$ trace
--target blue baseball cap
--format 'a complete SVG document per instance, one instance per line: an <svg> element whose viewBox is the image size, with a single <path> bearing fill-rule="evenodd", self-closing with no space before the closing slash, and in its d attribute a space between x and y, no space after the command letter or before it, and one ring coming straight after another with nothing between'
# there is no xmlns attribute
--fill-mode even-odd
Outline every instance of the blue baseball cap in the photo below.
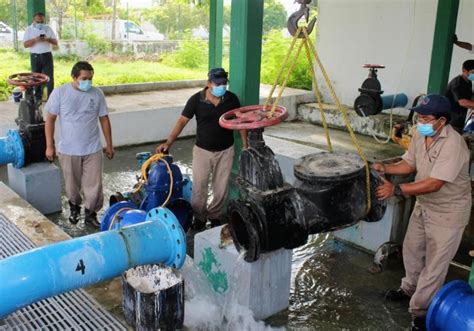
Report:
<svg viewBox="0 0 474 331"><path fill-rule="evenodd" d="M451 112L451 104L448 98L444 96L437 94L431 94L422 98L419 104L415 107L410 109L421 115L426 115L445 114Z"/></svg>
<svg viewBox="0 0 474 331"><path fill-rule="evenodd" d="M208 76L209 81L219 85L222 84L227 83L228 79L228 73L222 68L214 68L209 71Z"/></svg>

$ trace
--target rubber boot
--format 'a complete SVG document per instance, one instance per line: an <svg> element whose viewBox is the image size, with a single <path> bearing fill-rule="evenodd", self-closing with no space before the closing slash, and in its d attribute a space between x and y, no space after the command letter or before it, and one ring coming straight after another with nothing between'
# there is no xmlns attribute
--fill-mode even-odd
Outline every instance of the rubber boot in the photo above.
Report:
<svg viewBox="0 0 474 331"><path fill-rule="evenodd" d="M70 223L75 224L77 224L80 218L81 209L80 205L76 205L69 201L68 201L70 209L70 214L69 219Z"/></svg>
<svg viewBox="0 0 474 331"><path fill-rule="evenodd" d="M426 317L415 317L412 321L411 326L411 330L414 331L425 331L427 330L426 325Z"/></svg>
<svg viewBox="0 0 474 331"><path fill-rule="evenodd" d="M85 223L90 225L96 228L100 228L100 224L97 219L97 214L96 212L85 209Z"/></svg>
<svg viewBox="0 0 474 331"><path fill-rule="evenodd" d="M194 217L193 221L191 225L191 228L196 231L200 231L201 230L205 227L206 224L207 223L198 218Z"/></svg>

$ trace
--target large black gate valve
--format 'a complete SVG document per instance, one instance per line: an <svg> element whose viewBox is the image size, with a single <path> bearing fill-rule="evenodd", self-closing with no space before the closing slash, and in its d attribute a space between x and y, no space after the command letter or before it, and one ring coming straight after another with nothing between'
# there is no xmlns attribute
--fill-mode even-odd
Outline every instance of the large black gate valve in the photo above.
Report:
<svg viewBox="0 0 474 331"><path fill-rule="evenodd" d="M366 64L362 66L365 68L369 68L369 74L362 84L361 88L357 89L362 93L356 99L354 103L354 109L359 116L364 116L375 115L381 112L383 107L383 102L381 96L383 94L383 90L381 90L381 85L377 77L377 70L385 68L385 65L371 64Z"/></svg>

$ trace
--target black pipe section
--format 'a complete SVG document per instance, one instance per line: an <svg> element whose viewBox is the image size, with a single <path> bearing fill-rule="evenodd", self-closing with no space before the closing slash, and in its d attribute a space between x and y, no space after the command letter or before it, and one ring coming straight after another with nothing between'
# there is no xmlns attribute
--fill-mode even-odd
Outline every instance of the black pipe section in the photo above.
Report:
<svg viewBox="0 0 474 331"><path fill-rule="evenodd" d="M239 173L235 181L240 194L240 199L231 200L228 209L230 216L230 231L237 249L245 251L245 260L249 262L258 260L260 254L282 248L292 249L305 244L309 235L338 229L352 225L361 220L372 222L380 220L385 213L386 203L377 200L374 192L380 181L373 172L371 178L371 210L367 213L366 175L364 164L357 156L345 153L321 153L308 155L299 160L294 167L294 173L297 180L294 186L284 182L282 174L273 152L263 141L262 129L249 132L250 148L241 152Z"/></svg>
<svg viewBox="0 0 474 331"><path fill-rule="evenodd" d="M354 104L354 109L358 115L363 117L371 115L375 115L381 112L383 108L383 101L381 97L382 91L380 82L377 77L377 69L374 67L369 67L369 73L368 78L366 78L359 89L360 95L355 99Z"/></svg>
<svg viewBox="0 0 474 331"><path fill-rule="evenodd" d="M45 132L45 125L40 108L40 102L34 102L33 88L28 88L25 92L25 99L20 102L18 110L18 117L15 121L19 128L19 133L23 143L25 160L24 167L31 163L46 161L45 160L46 143Z"/></svg>

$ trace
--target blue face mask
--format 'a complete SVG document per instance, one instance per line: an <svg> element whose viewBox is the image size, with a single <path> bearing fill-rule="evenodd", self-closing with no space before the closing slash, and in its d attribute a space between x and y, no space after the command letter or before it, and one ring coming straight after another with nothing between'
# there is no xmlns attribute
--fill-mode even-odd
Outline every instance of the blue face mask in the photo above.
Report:
<svg viewBox="0 0 474 331"><path fill-rule="evenodd" d="M467 80L474 81L474 73L470 73L472 74L469 74L467 78L469 79Z"/></svg>
<svg viewBox="0 0 474 331"><path fill-rule="evenodd" d="M226 93L226 89L227 89L226 85L221 85L219 86L213 86L211 89L211 94L215 96L216 97L221 97Z"/></svg>
<svg viewBox="0 0 474 331"><path fill-rule="evenodd" d="M44 23L35 23L35 27L40 30L43 30L44 28Z"/></svg>
<svg viewBox="0 0 474 331"><path fill-rule="evenodd" d="M82 91L86 92L91 89L92 85L92 80L80 80L79 83L79 89Z"/></svg>
<svg viewBox="0 0 474 331"><path fill-rule="evenodd" d="M428 124L417 123L417 129L420 135L426 137L431 137L435 135L436 133L436 132L433 127L435 125L430 123ZM436 124L438 121L435 122L435 123Z"/></svg>

